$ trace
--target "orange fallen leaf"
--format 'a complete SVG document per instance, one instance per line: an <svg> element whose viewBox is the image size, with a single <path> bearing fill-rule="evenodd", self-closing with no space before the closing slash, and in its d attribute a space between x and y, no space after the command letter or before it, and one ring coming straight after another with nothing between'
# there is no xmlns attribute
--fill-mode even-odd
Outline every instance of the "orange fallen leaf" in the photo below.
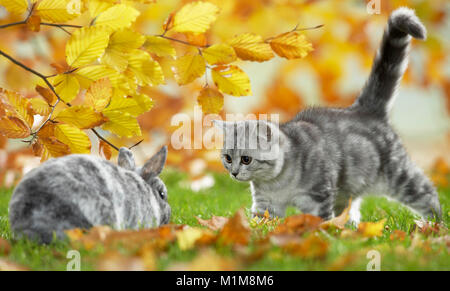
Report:
<svg viewBox="0 0 450 291"><path fill-rule="evenodd" d="M201 251L190 263L176 263L171 265L167 270L178 271L229 271L236 270L240 264L235 260L218 255L215 251L211 249Z"/></svg>
<svg viewBox="0 0 450 291"><path fill-rule="evenodd" d="M406 237L406 232L399 230L394 230L392 234L391 232L390 239L392 241L396 240L403 241Z"/></svg>
<svg viewBox="0 0 450 291"><path fill-rule="evenodd" d="M243 209L240 209L234 216L229 219L220 232L218 238L219 241L226 245L246 245L249 243L251 232L248 222Z"/></svg>
<svg viewBox="0 0 450 291"><path fill-rule="evenodd" d="M301 214L287 217L283 223L277 226L273 233L276 234L296 234L300 235L306 232L316 230L320 226L323 221L321 218L310 214Z"/></svg>
<svg viewBox="0 0 450 291"><path fill-rule="evenodd" d="M314 259L321 258L325 257L328 252L329 247L329 243L316 235L310 235L306 238L297 240L298 241L292 240L288 241L285 245L282 246L282 249L292 255L298 256L302 258L309 259Z"/></svg>

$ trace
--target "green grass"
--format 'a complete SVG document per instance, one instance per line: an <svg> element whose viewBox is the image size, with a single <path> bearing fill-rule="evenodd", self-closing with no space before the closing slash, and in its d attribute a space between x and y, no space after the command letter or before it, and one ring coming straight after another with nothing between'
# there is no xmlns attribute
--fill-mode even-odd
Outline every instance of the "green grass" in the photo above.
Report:
<svg viewBox="0 0 450 291"><path fill-rule="evenodd" d="M381 197L367 197L362 204L362 221L378 221L383 218L387 219L387 226L382 237L369 239L357 238L345 239L332 235L327 235L327 239L330 243L330 248L326 257L320 260L314 259L307 260L294 257L285 253L279 247L273 247L267 251L263 258L244 267L250 270L326 270L334 266L338 269L349 270L366 270L366 266L369 261L366 257L367 251L374 249L379 251L381 255L381 270L450 270L450 256L444 242L429 244L425 241L425 246L411 248L412 240L408 237L403 241L391 241L389 237L393 230L397 229L409 232L414 224L415 216L405 208L398 204ZM169 191L169 201L172 207L172 222L176 224L185 224L193 226L199 226L194 216L207 219L213 216L232 216L240 207L245 207L248 215L251 202L250 192L247 184L234 182L226 175L214 174L215 184L212 188L193 193L186 185L187 181L185 174L171 170L166 170L162 177L165 181ZM26 240L11 241L12 249L7 258L12 261L26 266L33 270L65 270L67 262L66 254L71 248L68 242L60 241L47 246L41 246ZM181 251L175 243L169 247L167 253L159 258L158 269L164 269L176 262L188 262L196 256L196 250ZM7 218L8 204L12 191L3 189L0 193L0 237L10 240L11 236ZM444 215L444 222L448 228L450 205L450 189L441 189L439 193ZM101 251L93 252L81 251L82 263L82 270L94 270L95 260ZM230 249L223 247L216 250L224 256L233 256ZM289 209L288 213L293 214L297 212L293 209Z"/></svg>

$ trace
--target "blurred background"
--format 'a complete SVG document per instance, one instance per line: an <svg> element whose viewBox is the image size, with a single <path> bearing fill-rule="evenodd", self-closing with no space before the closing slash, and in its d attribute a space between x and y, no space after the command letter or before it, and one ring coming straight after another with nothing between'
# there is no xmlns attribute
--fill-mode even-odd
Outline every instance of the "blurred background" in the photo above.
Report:
<svg viewBox="0 0 450 291"><path fill-rule="evenodd" d="M368 14L367 1L361 0L348 1L292 0L217 0L212 2L222 9L210 32L205 36L208 44L221 43L239 33L252 32L267 38L298 27L310 27L323 24L322 28L303 32L315 49L306 58L298 60L287 60L278 57L264 63L244 62L237 64L247 73L251 80L253 96L245 97L226 96L223 116L227 113L279 113L282 122L288 120L305 107L314 105L333 106L347 106L352 103L367 78L389 14L394 9L404 5L413 8L428 30L428 40L423 42L414 41L411 49L409 69L406 73L391 114L391 120L404 142L414 160L429 171L436 183L449 183L443 177L447 174L450 155L450 2L443 0L428 1L406 0L380 1L380 14ZM149 157L162 145L170 143L170 134L178 128L170 124L171 117L178 113L185 113L192 116L198 93L204 81L179 87L173 78L169 60L160 60L168 83L162 86L142 88L156 103L151 111L139 117L145 141L133 150L140 160ZM36 33L19 26L0 30L0 48L36 70L49 74L53 72L49 64L64 61L64 46L68 37L62 30L42 26L40 33ZM212 182L206 178L209 171L223 171L217 150L176 150L171 147L168 161L170 165L188 173L194 188L208 185ZM0 135L0 185L8 187L13 185L23 173L38 165L41 159L33 156L31 149L19 140L8 140ZM153 4L137 4L141 14L134 28L143 34L159 34L168 15L189 1L161 0ZM0 87L21 92L26 96L32 97L37 95L34 89L37 78L0 57ZM0 25L24 19L10 15L0 5ZM108 136L117 145L131 146L143 138L124 139ZM179 44L176 48L179 56L187 47ZM98 155L98 149L94 145L91 152ZM96 137L92 135L93 145L97 144ZM83 22L83 17L70 23ZM180 34L179 39L187 38Z"/></svg>

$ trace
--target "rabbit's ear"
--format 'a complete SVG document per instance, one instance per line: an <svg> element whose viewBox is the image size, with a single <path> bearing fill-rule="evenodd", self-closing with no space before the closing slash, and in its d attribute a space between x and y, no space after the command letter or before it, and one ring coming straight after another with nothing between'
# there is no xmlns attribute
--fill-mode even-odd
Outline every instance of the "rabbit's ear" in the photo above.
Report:
<svg viewBox="0 0 450 291"><path fill-rule="evenodd" d="M145 181L146 180L147 180L157 176L162 172L166 160L168 149L167 151L167 146L164 146L154 156L145 163L141 170L141 175Z"/></svg>
<svg viewBox="0 0 450 291"><path fill-rule="evenodd" d="M135 170L135 163L134 158L132 153L128 148L124 147L123 147L119 149L118 162L118 164L119 166L128 170Z"/></svg>

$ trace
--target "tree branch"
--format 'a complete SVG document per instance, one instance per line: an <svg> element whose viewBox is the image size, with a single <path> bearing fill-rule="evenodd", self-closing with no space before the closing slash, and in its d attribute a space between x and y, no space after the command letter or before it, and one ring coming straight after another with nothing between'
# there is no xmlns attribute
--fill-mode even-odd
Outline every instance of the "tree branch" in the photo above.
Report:
<svg viewBox="0 0 450 291"><path fill-rule="evenodd" d="M1 50L0 49L0 54L16 65L33 74L37 76L43 80L51 91L54 93L57 98L57 100L53 106L52 104L52 109L47 118L40 126L35 132L34 132L30 134L34 137L32 138L36 137L37 133L50 121L55 109L57 105L61 100L60 96L58 94L52 84L48 81L48 77L40 73L20 62L12 57ZM103 137L93 128L91 130L97 137L105 142L118 151L119 149ZM71 104L67 103L64 103L69 107L71 107Z"/></svg>

